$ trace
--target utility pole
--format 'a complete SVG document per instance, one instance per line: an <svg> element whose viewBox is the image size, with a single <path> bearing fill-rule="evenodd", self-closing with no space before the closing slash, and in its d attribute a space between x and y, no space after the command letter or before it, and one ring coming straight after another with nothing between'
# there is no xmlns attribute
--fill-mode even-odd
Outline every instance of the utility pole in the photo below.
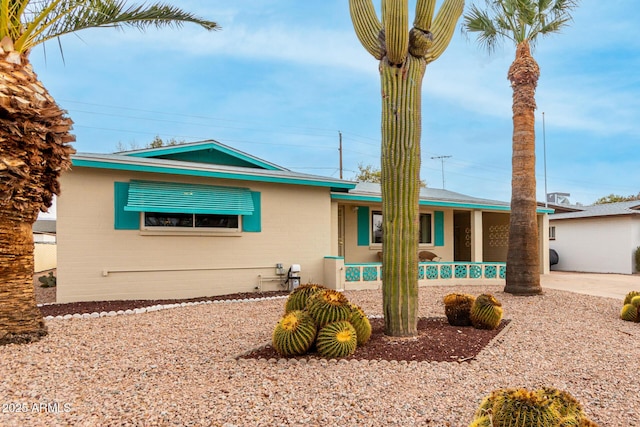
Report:
<svg viewBox="0 0 640 427"><path fill-rule="evenodd" d="M544 180L545 196L544 194L545 200L545 207L548 207L547 184L547 173L546 152L546 141L545 120L545 114L546 113L542 112L543 135L543 142L544 164Z"/></svg>
<svg viewBox="0 0 640 427"><path fill-rule="evenodd" d="M430 158L433 159L437 159L441 160L442 178L442 188L444 191L445 187L445 183L444 166L444 160L453 156L449 155L444 155L442 156L435 156Z"/></svg>
<svg viewBox="0 0 640 427"><path fill-rule="evenodd" d="M342 138L342 134L339 130L339 173L340 179L343 179L343 157Z"/></svg>

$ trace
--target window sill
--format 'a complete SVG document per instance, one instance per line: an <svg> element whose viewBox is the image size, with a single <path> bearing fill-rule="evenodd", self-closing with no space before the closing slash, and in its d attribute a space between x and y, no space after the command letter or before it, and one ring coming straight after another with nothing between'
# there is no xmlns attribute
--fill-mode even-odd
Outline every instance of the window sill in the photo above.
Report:
<svg viewBox="0 0 640 427"><path fill-rule="evenodd" d="M159 230L140 230L139 235L144 236L180 236L203 237L242 237L242 232L238 231L223 232L211 231L204 231L196 230L192 231L180 230L171 231Z"/></svg>

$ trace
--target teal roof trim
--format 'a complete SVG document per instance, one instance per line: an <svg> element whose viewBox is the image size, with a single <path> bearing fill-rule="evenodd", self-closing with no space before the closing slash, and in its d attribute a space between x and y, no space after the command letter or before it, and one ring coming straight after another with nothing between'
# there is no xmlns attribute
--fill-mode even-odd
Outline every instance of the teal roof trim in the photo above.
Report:
<svg viewBox="0 0 640 427"><path fill-rule="evenodd" d="M510 209L510 205L498 205L474 203L457 202L449 201L419 200L419 205L423 206L442 207L447 207L465 209L488 209L508 212ZM335 200L344 200L360 202L368 202L381 203L382 201L381 196L369 196L350 194L338 194L332 193L331 198ZM553 209L538 208L536 213L552 213Z"/></svg>
<svg viewBox="0 0 640 427"><path fill-rule="evenodd" d="M241 168L228 168L228 170L218 170L206 167L194 168L180 165L154 164L155 165L137 163L132 159L125 161L113 160L106 157L101 160L72 157L72 166L103 169L120 170L140 172L216 178L225 179L275 183L321 187L328 187L333 191L355 189L355 183L346 181L322 179L323 178L284 171L263 171L255 169Z"/></svg>
<svg viewBox="0 0 640 427"><path fill-rule="evenodd" d="M254 206L250 190L245 188L212 186L206 185L132 180L129 184L127 205L124 207L124 211L145 212L179 213L231 215L251 215L254 211Z"/></svg>
<svg viewBox="0 0 640 427"><path fill-rule="evenodd" d="M211 140L190 144L184 144L119 153L122 155L133 157L148 158L162 158L172 160L179 160L199 163L216 164L231 166L251 167L269 170L287 170L287 169L269 162L263 160L227 146L216 141Z"/></svg>

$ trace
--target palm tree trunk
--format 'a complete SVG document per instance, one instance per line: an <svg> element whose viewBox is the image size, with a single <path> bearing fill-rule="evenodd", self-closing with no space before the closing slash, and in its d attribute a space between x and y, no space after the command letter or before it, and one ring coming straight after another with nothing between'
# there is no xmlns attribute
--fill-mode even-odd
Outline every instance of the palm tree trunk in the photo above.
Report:
<svg viewBox="0 0 640 427"><path fill-rule="evenodd" d="M426 60L409 55L401 67L391 64L385 58L380 62L382 95L382 159L381 170L382 174L383 230L383 296L385 323L385 334L392 336L413 336L417 334L418 297L418 249L419 215L421 111L421 86L426 67Z"/></svg>
<svg viewBox="0 0 640 427"><path fill-rule="evenodd" d="M46 334L47 330L43 321L41 313L36 304L33 280L33 273L34 265L33 252L34 248L31 224L15 217L15 213L2 209L0 215L0 344L29 342L37 340Z"/></svg>
<svg viewBox="0 0 640 427"><path fill-rule="evenodd" d="M530 53L528 40L518 44L516 51L516 58L509 70L508 77L511 83L513 92L513 120L512 189L510 223L505 292L520 295L536 295L542 292L540 284L540 271L535 170L535 92L539 75L539 67Z"/></svg>
<svg viewBox="0 0 640 427"><path fill-rule="evenodd" d="M31 342L47 334L41 313L36 304L33 284L34 252L32 226L40 211L44 211L51 205L53 194L59 194L59 175L70 167L73 148L68 144L76 139L70 133L72 122L58 106L43 86L31 68L27 56L11 50L10 41L5 37L0 50L0 344Z"/></svg>

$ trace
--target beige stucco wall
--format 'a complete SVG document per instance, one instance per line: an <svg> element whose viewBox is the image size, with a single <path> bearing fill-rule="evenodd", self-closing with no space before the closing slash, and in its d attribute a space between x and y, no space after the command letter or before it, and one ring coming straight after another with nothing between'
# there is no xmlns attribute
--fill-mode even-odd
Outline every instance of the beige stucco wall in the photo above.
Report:
<svg viewBox="0 0 640 427"><path fill-rule="evenodd" d="M381 210L381 205L371 204L345 204L345 263L379 262L377 253L382 250L382 244L370 244L366 246L358 246L358 235L357 212L356 207L361 206L368 206L369 212ZM453 237L453 210L449 209L437 209L444 212L445 239L444 240L444 246L424 245L419 245L419 250L428 250L435 253L442 258L442 261L452 261L454 244ZM435 210L421 207L420 212L433 214Z"/></svg>
<svg viewBox="0 0 640 427"><path fill-rule="evenodd" d="M61 178L62 192L57 205L58 261L58 302L96 300L180 298L252 291L259 285L259 275L274 277L276 263L282 263L286 271L292 263L301 264L301 283L322 281L324 256L333 255L330 189L325 188L175 176L169 175L111 171L75 167L72 172L65 173ZM262 232L207 235L147 235L137 230L114 230L114 181L126 182L131 179L137 179L245 187L261 192ZM277 281L263 281L263 290L281 289Z"/></svg>
<svg viewBox="0 0 640 427"><path fill-rule="evenodd" d="M555 220L550 217L550 226L555 226L556 239L549 242L550 248L556 250L559 255L559 263L552 268L556 270L605 273L633 274L634 270L633 254L636 247L640 245L640 221L630 215L624 216Z"/></svg>
<svg viewBox="0 0 640 427"><path fill-rule="evenodd" d="M39 272L56 268L57 264L57 248L55 243L48 243L38 242L34 244L34 272Z"/></svg>

